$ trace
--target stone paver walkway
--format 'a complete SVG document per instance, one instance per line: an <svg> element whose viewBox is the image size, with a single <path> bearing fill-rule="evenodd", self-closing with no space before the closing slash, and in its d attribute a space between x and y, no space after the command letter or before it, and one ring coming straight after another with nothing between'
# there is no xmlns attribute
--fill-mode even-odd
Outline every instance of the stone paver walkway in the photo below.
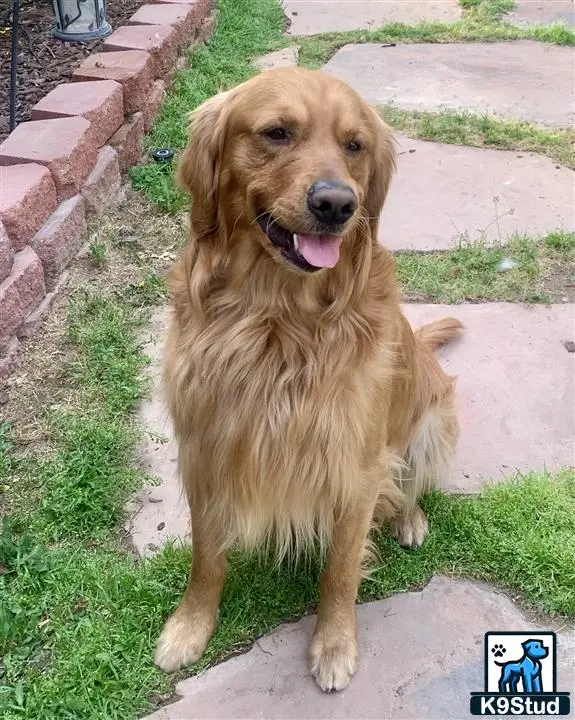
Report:
<svg viewBox="0 0 575 720"><path fill-rule="evenodd" d="M347 689L339 694L325 695L316 686L306 667L306 651L313 629L315 616L307 617L296 623L285 625L259 640L250 651L202 674L179 683L176 690L181 699L150 716L150 720L209 720L265 718L300 720L367 718L378 720L413 719L461 720L468 717L470 692L483 690L483 636L486 631L497 629L516 630L536 630L539 625L524 615L507 597L479 584L436 577L420 592L406 593L358 607L357 624L361 657L359 670ZM568 663L575 651L575 639L572 631L565 630L558 635L559 654L558 687L569 688L572 683L572 669ZM547 623L543 629L552 629Z"/></svg>
<svg viewBox="0 0 575 720"><path fill-rule="evenodd" d="M126 529L130 532L134 546L142 556L153 554L169 539L179 538L185 541L189 532L189 513L186 501L183 497L177 473L177 444L173 435L171 421L164 404L161 383L161 361L165 335L169 318L169 308L163 308L153 316L145 349L151 362L148 371L152 389L150 400L142 404L139 415L142 425L148 433L140 451L141 466L146 473L158 479L158 484L143 488L127 507L128 519Z"/></svg>
<svg viewBox="0 0 575 720"><path fill-rule="evenodd" d="M564 23L570 27L575 27L575 5L574 0L518 0L514 9L508 13L505 20L521 26L531 26L546 23Z"/></svg>
<svg viewBox="0 0 575 720"><path fill-rule="evenodd" d="M575 411L575 354L568 352L563 343L573 337L575 313L572 304L528 307L516 304L492 303L450 306L417 304L405 306L404 311L414 328L449 314L460 319L466 327L465 336L440 350L439 357L446 371L458 377L457 398L461 428L461 436L451 475L442 482L444 489L474 493L487 481L501 480L519 470L553 470L574 465Z"/></svg>
<svg viewBox="0 0 575 720"><path fill-rule="evenodd" d="M369 43L343 46L323 68L351 85L373 105L394 104L403 109L432 111L451 110L467 110L479 114L490 113L506 119L519 119L552 126L571 127L574 117L573 50L569 47L563 47L529 41L497 43L431 44L398 45L390 47Z"/></svg>
<svg viewBox="0 0 575 720"><path fill-rule="evenodd" d="M357 608L361 659L358 674L343 694L327 696L319 692L308 672L305 657L314 617L283 626L258 641L250 651L178 684L176 701L150 716L148 720L189 720L197 718L368 718L455 719L469 717L469 693L483 689L483 634L489 630L554 630L550 619L536 621L491 587L436 576L422 592L405 593ZM440 351L440 360L448 372L458 375L458 402L462 428L460 446L450 476L442 480L446 491L475 492L487 481L497 482L517 470L552 470L574 464L575 412L575 357L563 344L574 339L575 306L568 304L532 307L495 303L452 306L414 304L405 306L406 315L414 327L450 313L466 325L465 336ZM543 234L558 228L574 230L575 216L573 172L542 156L445 145L400 137L398 172L382 215L380 241L393 250L449 249L461 237L505 241L511 233ZM446 108L527 120L550 126L570 126L573 115L573 49L530 42L488 44L408 45L386 48L375 45L352 45L342 48L323 69L348 81L373 104L396 103L399 107L435 111ZM142 407L141 416L152 437L142 450L142 465L159 479L159 484L143 489L128 509L133 542L142 555L155 552L169 537L186 541L188 517L176 476L176 448L161 398L159 363L168 313L164 308L154 317L149 348L153 386L152 399ZM457 2L335 0L331 2L287 0L284 10L292 22L291 35L376 26L386 21L456 20L461 11ZM569 12L572 2L521 0L510 23L550 22ZM558 628L558 689L574 691L575 636L572 628ZM295 64L295 49L264 58L259 67Z"/></svg>
<svg viewBox="0 0 575 720"><path fill-rule="evenodd" d="M555 228L575 230L575 214L573 210L573 172L546 157L514 151L506 152L421 141L399 135L398 173L392 183L379 228L381 243L392 250L416 249L421 251L451 249L462 239L487 242L504 241L514 232L533 236L545 233Z"/></svg>
<svg viewBox="0 0 575 720"><path fill-rule="evenodd" d="M457 0L286 0L283 4L285 14L291 23L288 33L292 35L310 35L327 32L346 31L357 29L374 29L384 24L400 22L410 24L422 22L453 22L461 17L461 7Z"/></svg>

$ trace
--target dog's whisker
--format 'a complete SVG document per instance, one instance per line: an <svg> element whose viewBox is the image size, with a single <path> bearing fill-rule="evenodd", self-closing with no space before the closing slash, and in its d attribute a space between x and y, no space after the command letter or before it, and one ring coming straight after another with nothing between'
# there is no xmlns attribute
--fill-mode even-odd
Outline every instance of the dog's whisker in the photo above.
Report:
<svg viewBox="0 0 575 720"><path fill-rule="evenodd" d="M232 236L234 232L239 221L245 213L242 211L238 216L236 219L232 228L232 234L231 232Z"/></svg>

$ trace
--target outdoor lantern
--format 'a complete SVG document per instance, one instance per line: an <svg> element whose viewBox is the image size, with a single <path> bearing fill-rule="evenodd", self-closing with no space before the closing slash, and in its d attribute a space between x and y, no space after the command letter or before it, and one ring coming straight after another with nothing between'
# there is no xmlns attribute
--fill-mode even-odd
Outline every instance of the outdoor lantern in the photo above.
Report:
<svg viewBox="0 0 575 720"><path fill-rule="evenodd" d="M53 35L60 40L76 42L85 42L106 37L113 31L107 20L107 0L53 0L53 4L55 16L55 23L53 29Z"/></svg>

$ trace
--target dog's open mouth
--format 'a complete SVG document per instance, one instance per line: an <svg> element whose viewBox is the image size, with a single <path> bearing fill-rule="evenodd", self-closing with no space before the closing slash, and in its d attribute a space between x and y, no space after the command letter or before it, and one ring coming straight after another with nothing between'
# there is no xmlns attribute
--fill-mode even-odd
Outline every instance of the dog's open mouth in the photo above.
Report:
<svg viewBox="0 0 575 720"><path fill-rule="evenodd" d="M261 228L273 245L281 251L283 257L297 267L308 272L314 272L324 268L333 268L339 260L340 245L343 238L339 235L294 233L278 224L269 212L258 213L257 219Z"/></svg>

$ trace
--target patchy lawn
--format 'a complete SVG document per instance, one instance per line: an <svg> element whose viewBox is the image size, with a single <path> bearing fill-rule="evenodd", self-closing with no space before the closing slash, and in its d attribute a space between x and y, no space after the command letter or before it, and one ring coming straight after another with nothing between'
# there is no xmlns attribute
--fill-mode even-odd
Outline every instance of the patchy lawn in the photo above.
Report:
<svg viewBox="0 0 575 720"><path fill-rule="evenodd" d="M451 251L420 253L401 252L395 255L397 273L406 301L451 303L497 301L533 303L570 302L575 301L575 233L558 230L538 239L515 235L505 244L489 246L482 242L467 242L463 239L459 247Z"/></svg>
<svg viewBox="0 0 575 720"><path fill-rule="evenodd" d="M575 129L544 128L525 121L511 120L502 120L490 115L477 115L467 112L446 111L435 113L431 112L403 110L393 105L378 107L379 114L392 127L410 137L444 143L502 150L513 150L542 154L570 168L575 170Z"/></svg>

